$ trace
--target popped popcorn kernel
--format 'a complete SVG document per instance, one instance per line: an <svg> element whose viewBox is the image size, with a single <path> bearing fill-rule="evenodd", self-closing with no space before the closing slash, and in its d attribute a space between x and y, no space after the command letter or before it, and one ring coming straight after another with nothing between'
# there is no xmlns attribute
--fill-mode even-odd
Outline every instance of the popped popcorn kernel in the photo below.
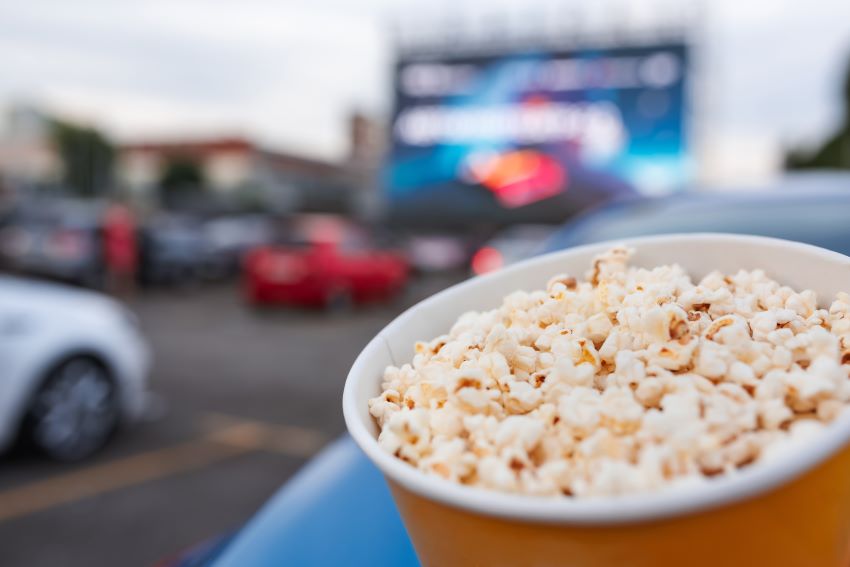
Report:
<svg viewBox="0 0 850 567"><path fill-rule="evenodd" d="M773 280L762 270L742 270L730 275L713 270L696 283L679 265L640 268L628 265L635 251L619 246L595 258L585 282L564 273L551 277L543 290L511 292L495 310L463 313L447 334L415 344L412 362L384 370L381 394L369 400L369 410L380 430L378 441L383 449L427 473L453 482L507 492L556 497L610 496L696 483L766 461L811 437L840 416L850 402L850 293L839 293L829 305L820 305L812 290L796 291Z"/></svg>

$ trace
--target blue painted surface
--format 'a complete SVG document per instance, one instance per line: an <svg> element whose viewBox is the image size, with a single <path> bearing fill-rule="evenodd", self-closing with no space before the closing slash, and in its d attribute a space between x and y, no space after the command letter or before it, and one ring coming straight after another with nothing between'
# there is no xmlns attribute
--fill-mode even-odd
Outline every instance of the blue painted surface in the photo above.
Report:
<svg viewBox="0 0 850 567"><path fill-rule="evenodd" d="M349 437L345 436L335 442L309 463L268 502L242 529L216 560L208 564L214 567L276 567L283 566L316 567L366 566L371 567L418 567L418 562L383 477Z"/></svg>

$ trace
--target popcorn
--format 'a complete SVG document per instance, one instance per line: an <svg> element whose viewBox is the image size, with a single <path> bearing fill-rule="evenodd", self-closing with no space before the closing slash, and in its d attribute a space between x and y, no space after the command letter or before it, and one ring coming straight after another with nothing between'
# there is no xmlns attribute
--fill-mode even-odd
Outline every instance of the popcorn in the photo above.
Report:
<svg viewBox="0 0 850 567"><path fill-rule="evenodd" d="M505 395L505 407L511 413L515 413L520 414L529 412L536 407L541 402L542 396L541 391L527 382L515 381L508 384L509 390Z"/></svg>
<svg viewBox="0 0 850 567"><path fill-rule="evenodd" d="M602 400L601 395L596 389L583 386L579 386L574 388L561 398L558 405L558 415L563 423L571 429L575 439L581 439L586 437L600 425Z"/></svg>
<svg viewBox="0 0 850 567"><path fill-rule="evenodd" d="M513 292L495 310L464 313L446 334L416 345L412 363L385 369L381 394L368 402L380 430L379 443L383 449L423 471L457 483L516 493L569 497L610 496L696 483L767 460L816 435L850 405L850 294L840 293L827 308L819 308L816 295L810 290L797 291L773 281L761 269L727 275L714 271L696 283L677 264L646 269L628 266L631 250L619 246L595 258L585 282L565 273L551 277L544 290Z"/></svg>

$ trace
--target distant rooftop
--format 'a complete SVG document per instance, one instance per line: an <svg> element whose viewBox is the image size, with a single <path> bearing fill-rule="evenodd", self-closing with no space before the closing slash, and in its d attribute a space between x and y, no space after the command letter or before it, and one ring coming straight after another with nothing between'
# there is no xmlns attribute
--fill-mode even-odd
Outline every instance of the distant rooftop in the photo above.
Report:
<svg viewBox="0 0 850 567"><path fill-rule="evenodd" d="M314 159L276 151L265 150L246 138L238 137L219 137L215 138L167 141L155 141L127 144L120 147L120 152L132 154L154 154L200 160L222 153L239 153L254 154L265 159L273 167L313 174L331 174L338 173L341 168L341 164Z"/></svg>

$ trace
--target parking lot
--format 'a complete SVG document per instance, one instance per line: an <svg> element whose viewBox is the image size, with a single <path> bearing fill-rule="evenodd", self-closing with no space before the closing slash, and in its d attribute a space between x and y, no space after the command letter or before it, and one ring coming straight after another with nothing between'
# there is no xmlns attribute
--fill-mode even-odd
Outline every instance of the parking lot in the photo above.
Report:
<svg viewBox="0 0 850 567"><path fill-rule="evenodd" d="M406 306L460 279L460 275L421 278L413 283L403 297L391 303L332 313L290 310L257 311L243 304L233 284L190 290L144 292L132 301L156 356L151 385L157 397L146 421L119 433L107 449L93 459L77 465L58 465L17 450L0 462L0 564L12 566L144 566L219 533L237 528L316 451L345 430L339 403L346 374L356 354L379 329Z"/></svg>

